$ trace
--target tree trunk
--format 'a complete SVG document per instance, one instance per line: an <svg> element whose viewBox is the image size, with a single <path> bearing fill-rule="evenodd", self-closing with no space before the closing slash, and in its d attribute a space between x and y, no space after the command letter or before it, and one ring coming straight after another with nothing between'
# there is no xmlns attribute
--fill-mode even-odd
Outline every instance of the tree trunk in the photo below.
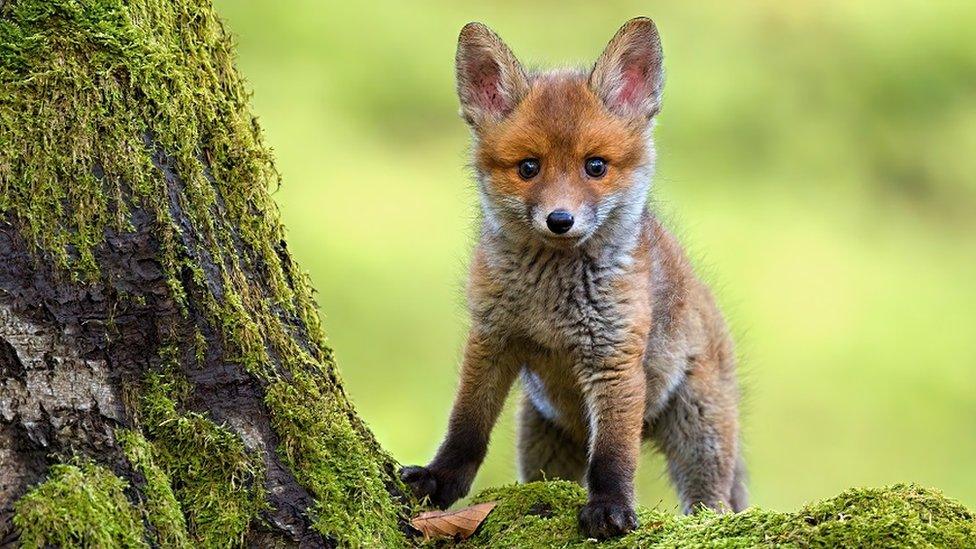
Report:
<svg viewBox="0 0 976 549"><path fill-rule="evenodd" d="M307 278L291 258L270 192L279 179L247 103L248 94L233 64L232 44L208 0L0 0L0 545L18 540L27 545L95 543L191 546L229 544L394 545L406 542L400 528L406 504L393 459L383 452L346 399L322 333Z"/></svg>

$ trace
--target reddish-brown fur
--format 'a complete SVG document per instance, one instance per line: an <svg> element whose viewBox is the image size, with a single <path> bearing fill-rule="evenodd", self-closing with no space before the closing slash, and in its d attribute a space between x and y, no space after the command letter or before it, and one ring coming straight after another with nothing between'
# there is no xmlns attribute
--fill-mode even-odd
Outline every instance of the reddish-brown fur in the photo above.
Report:
<svg viewBox="0 0 976 549"><path fill-rule="evenodd" d="M495 125L485 128L481 136L476 158L477 168L492 175L487 179L501 192L520 196L528 200L543 192L579 192L591 199L616 190L629 183L632 168L646 159L643 123L625 121L610 114L583 80L558 75L537 77L530 90L511 116ZM598 181L587 181L580 160L597 155L607 159L612 171ZM522 181L515 169L519 161L527 157L546 158L542 174L531 182ZM552 181L562 181L562 187L553 188ZM565 178L546 177L561 173Z"/></svg>

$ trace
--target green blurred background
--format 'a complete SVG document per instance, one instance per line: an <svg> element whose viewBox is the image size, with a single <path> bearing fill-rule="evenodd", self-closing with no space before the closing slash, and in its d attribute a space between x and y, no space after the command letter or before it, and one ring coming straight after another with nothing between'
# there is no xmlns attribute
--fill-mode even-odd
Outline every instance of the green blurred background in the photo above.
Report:
<svg viewBox="0 0 976 549"><path fill-rule="evenodd" d="M976 497L976 2L873 1L708 3L672 2L439 2L322 2L318 0L215 0L239 42L239 64L254 90L253 102L285 181L276 194L296 257L310 271L349 393L381 441L403 464L428 461L445 429L466 322L462 292L478 212L467 168L468 138L454 95L453 58L457 32L466 21L481 20L496 29L526 64L590 64L622 21L639 14L653 17L662 31L668 80L657 132L660 159L653 204L686 244L702 276L712 284L737 337L744 388L744 440L754 504L785 510L849 487L911 481L934 486L972 506ZM511 399L475 488L515 480ZM639 495L642 503L673 508L675 501L659 457L649 450L641 463Z"/></svg>

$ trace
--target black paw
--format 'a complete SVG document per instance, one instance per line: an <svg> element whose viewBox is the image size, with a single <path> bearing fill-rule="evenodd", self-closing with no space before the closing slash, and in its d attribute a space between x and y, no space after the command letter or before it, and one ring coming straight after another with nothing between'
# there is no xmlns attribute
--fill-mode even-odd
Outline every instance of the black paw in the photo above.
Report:
<svg viewBox="0 0 976 549"><path fill-rule="evenodd" d="M400 476L404 483L408 485L416 497L420 500L427 499L431 505L444 510L467 493L469 482L465 483L454 475L422 466L406 466L401 469Z"/></svg>
<svg viewBox="0 0 976 549"><path fill-rule="evenodd" d="M588 538L604 539L621 535L636 529L638 525L637 517L632 505L624 501L602 500L588 502L579 513L579 521L581 529Z"/></svg>

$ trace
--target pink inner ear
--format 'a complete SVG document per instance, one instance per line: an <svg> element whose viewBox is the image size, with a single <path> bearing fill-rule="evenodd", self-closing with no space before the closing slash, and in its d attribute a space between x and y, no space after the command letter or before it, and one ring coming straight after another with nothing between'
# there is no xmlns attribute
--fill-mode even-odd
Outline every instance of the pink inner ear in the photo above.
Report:
<svg viewBox="0 0 976 549"><path fill-rule="evenodd" d="M622 84L617 95L617 103L622 106L634 106L643 100L642 96L646 94L646 81L645 72L641 66L631 64L623 69L621 76Z"/></svg>
<svg viewBox="0 0 976 549"><path fill-rule="evenodd" d="M473 102L486 111L503 112L506 107L506 101L500 90L500 72L495 62L485 61L471 68L471 78L473 89L471 93Z"/></svg>

